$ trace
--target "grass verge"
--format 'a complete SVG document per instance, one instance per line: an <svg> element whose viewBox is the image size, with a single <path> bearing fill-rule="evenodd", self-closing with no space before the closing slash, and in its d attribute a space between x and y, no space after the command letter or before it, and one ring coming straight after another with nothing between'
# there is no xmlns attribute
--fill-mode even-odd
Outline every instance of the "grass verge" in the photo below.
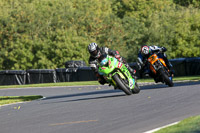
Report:
<svg viewBox="0 0 200 133"><path fill-rule="evenodd" d="M179 123L175 125L165 128L162 129L158 131L154 132L155 133L196 133L200 132L200 116L195 116L193 117L192 117L185 119Z"/></svg>
<svg viewBox="0 0 200 133"><path fill-rule="evenodd" d="M196 81L200 81L200 75L196 75L198 76L187 76L175 77L174 76L173 81L182 81L187 80ZM151 78L146 78L148 79L138 79L138 82L153 82L155 81Z"/></svg>
<svg viewBox="0 0 200 133"><path fill-rule="evenodd" d="M20 88L35 87L46 87L61 86L77 86L92 85L99 85L98 81L83 81L81 82L64 82L50 83L34 84L18 85L10 85L0 86L0 89L13 88ZM188 76L180 77L176 77L172 80L177 81L190 80L195 81L200 80L200 75L196 76ZM145 82L153 82L155 81L151 78L147 79L138 79L139 84L140 83Z"/></svg>
<svg viewBox="0 0 200 133"><path fill-rule="evenodd" d="M44 96L36 95L32 95L28 96L0 96L0 106L6 104L8 104L20 102L30 101L42 98Z"/></svg>
<svg viewBox="0 0 200 133"><path fill-rule="evenodd" d="M18 85L10 85L0 86L0 89L13 88L20 88L35 87L46 87L61 86L72 86L87 85L99 85L98 81L83 81L81 82L65 82L49 83L34 84Z"/></svg>

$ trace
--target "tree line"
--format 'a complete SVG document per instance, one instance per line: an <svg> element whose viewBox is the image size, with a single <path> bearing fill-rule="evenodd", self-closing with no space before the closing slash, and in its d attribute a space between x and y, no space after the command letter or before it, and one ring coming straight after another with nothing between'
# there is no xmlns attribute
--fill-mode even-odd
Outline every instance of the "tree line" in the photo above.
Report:
<svg viewBox="0 0 200 133"><path fill-rule="evenodd" d="M73 60L82 60L88 63L89 54L87 51L87 45L92 42L95 42L101 46L106 46L114 50L118 50L122 56L126 58L128 62L135 62L137 58L137 54L140 47L145 44L152 45L164 46L168 49L167 54L169 59L184 57L200 57L200 0L194 0L122 0L72 0L68 1L64 0L0 0L0 70L48 69L63 68L66 61Z"/></svg>

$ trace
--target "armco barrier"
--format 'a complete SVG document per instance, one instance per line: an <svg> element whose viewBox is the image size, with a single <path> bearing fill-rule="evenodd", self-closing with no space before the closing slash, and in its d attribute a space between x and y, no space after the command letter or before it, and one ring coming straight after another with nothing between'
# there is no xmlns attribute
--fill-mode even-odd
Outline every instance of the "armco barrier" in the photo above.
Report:
<svg viewBox="0 0 200 133"><path fill-rule="evenodd" d="M97 79L94 73L91 69L90 67L80 67L77 72L78 74L78 81L90 81L97 80Z"/></svg>
<svg viewBox="0 0 200 133"><path fill-rule="evenodd" d="M22 70L6 70L4 71L0 71L0 85L22 85L26 84L26 71Z"/></svg>
<svg viewBox="0 0 200 133"><path fill-rule="evenodd" d="M198 58L186 58L185 62L186 66L185 73L186 71L185 75L187 76L192 75L200 75L200 57L196 57Z"/></svg>
<svg viewBox="0 0 200 133"><path fill-rule="evenodd" d="M175 74L173 75L178 76L186 76L186 68L188 67L185 61L185 58L181 58L177 59L173 59L169 60L173 66L173 68L175 72Z"/></svg>
<svg viewBox="0 0 200 133"><path fill-rule="evenodd" d="M90 67L79 67L77 68L60 68L53 70L55 69L34 69L23 71L25 70L8 70L0 71L0 85L20 85L27 84L48 83L62 82L83 81L90 81L97 80L97 79ZM196 58L181 58L169 60L173 66L173 67L175 71L175 76L183 76L200 75L200 57ZM140 74L136 67L136 63L129 63L129 65L133 68L137 70L137 76L141 79Z"/></svg>
<svg viewBox="0 0 200 133"><path fill-rule="evenodd" d="M78 77L77 70L79 68L59 68L57 69L56 70L56 81L59 82L64 82L77 81Z"/></svg>
<svg viewBox="0 0 200 133"><path fill-rule="evenodd" d="M77 68L62 68L56 69L56 72L57 82L64 82L79 81L88 81L97 80L97 79L94 74L90 67L81 67Z"/></svg>
<svg viewBox="0 0 200 133"><path fill-rule="evenodd" d="M173 59L169 60L173 66L173 67L175 71L175 76L185 76L200 75L200 57L196 57L194 58L183 58Z"/></svg>
<svg viewBox="0 0 200 133"><path fill-rule="evenodd" d="M51 69L31 69L26 71L27 73L27 82L25 83L29 84L33 84L44 83L56 83L56 74L55 70Z"/></svg>

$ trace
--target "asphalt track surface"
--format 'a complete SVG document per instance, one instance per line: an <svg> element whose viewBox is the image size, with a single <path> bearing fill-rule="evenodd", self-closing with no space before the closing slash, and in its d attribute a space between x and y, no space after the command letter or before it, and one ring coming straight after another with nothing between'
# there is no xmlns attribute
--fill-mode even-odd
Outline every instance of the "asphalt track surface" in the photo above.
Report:
<svg viewBox="0 0 200 133"><path fill-rule="evenodd" d="M47 98L30 102L21 103L0 107L0 133L141 133L172 123L182 120L185 118L196 115L200 115L200 82L189 82L187 83L176 83L174 87L168 87L162 84L145 86L141 86L142 91L138 94L127 96L122 92L114 89L105 85L103 86L67 87L59 87L12 89L0 90L0 96L31 95L42 95Z"/></svg>

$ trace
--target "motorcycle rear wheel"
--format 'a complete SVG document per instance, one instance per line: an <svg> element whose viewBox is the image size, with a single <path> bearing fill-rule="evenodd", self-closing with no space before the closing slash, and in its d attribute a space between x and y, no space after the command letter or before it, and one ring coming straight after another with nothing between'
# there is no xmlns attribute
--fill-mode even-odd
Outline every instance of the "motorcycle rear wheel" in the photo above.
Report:
<svg viewBox="0 0 200 133"><path fill-rule="evenodd" d="M119 88L120 89L127 95L131 95L132 93L130 89L126 87L126 84L125 86L122 80L118 74L115 74L113 77L114 80Z"/></svg>

